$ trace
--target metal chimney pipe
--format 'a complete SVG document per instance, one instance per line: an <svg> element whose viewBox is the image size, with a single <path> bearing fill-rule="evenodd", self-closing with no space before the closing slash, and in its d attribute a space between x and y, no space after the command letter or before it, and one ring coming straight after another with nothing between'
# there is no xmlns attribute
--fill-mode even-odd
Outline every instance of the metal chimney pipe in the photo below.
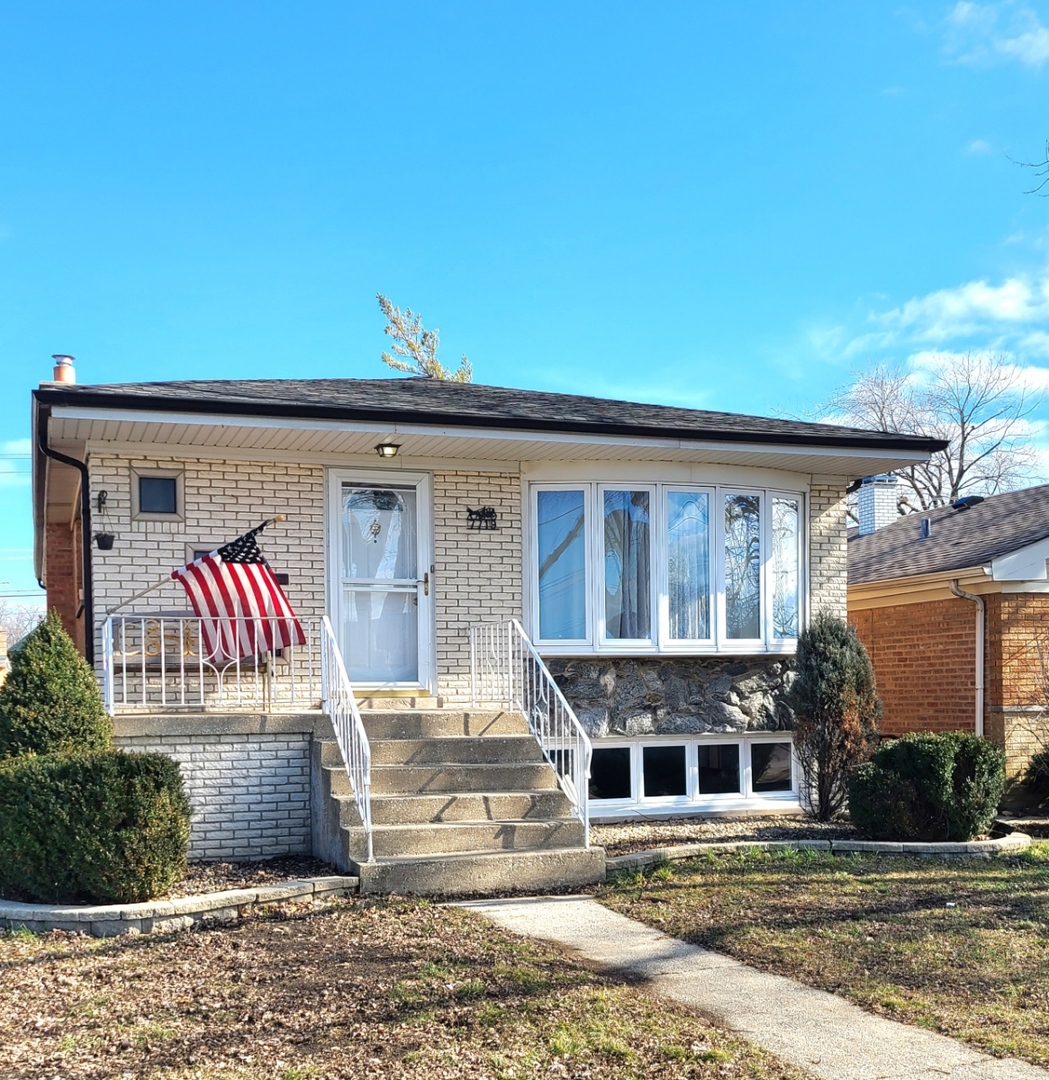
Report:
<svg viewBox="0 0 1049 1080"><path fill-rule="evenodd" d="M75 357L71 355L61 354L53 354L52 358L55 362L53 373L53 382L60 383L75 384L76 380L75 370L74 365Z"/></svg>

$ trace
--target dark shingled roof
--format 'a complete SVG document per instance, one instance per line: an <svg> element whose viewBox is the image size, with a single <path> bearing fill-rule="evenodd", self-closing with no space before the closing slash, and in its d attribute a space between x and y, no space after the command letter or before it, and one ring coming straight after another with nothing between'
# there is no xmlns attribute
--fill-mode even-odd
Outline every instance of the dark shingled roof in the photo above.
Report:
<svg viewBox="0 0 1049 1080"><path fill-rule="evenodd" d="M923 513L910 514L866 536L850 535L848 547L848 580L851 585L986 566L994 559L1049 537L1049 484L987 497L983 502L964 510L955 510L948 506ZM920 540L921 519L928 517L931 535Z"/></svg>
<svg viewBox="0 0 1049 1080"><path fill-rule="evenodd" d="M197 380L101 385L51 384L34 392L43 405L75 405L157 411L203 411L217 413L467 426L724 441L824 445L920 452L941 449L945 443L927 437L861 430L853 428L572 395L416 378L377 379Z"/></svg>

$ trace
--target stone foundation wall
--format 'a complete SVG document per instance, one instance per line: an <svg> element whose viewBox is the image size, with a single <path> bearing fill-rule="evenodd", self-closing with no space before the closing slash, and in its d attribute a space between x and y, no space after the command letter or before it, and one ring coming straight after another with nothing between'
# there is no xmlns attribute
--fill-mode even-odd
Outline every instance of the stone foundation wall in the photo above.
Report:
<svg viewBox="0 0 1049 1080"><path fill-rule="evenodd" d="M547 665L586 730L593 737L686 734L715 734L791 730L794 716L783 699L792 677L792 659L763 656L759 657L699 657L547 659Z"/></svg>

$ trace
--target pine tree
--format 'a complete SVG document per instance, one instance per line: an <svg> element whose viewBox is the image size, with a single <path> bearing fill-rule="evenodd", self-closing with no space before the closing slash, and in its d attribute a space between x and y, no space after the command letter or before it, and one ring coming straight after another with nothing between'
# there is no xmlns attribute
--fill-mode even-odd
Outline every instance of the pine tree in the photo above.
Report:
<svg viewBox="0 0 1049 1080"><path fill-rule="evenodd" d="M853 628L836 616L820 612L798 638L795 677L787 698L795 714L794 746L807 782L810 812L820 821L829 821L846 806L850 770L867 759L874 749L882 710L869 657Z"/></svg>
<svg viewBox="0 0 1049 1080"><path fill-rule="evenodd" d="M112 730L93 672L64 629L58 611L52 610L43 621L21 641L11 654L11 670L0 692L0 759L29 753L42 754L101 749L110 747Z"/></svg>

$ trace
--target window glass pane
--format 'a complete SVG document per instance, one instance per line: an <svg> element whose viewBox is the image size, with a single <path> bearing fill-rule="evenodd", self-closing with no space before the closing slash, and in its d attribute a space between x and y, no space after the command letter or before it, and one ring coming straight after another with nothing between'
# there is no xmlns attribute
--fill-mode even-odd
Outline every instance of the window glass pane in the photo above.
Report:
<svg viewBox="0 0 1049 1080"><path fill-rule="evenodd" d="M377 488L348 483L342 485L342 537L343 579L369 582L412 581L417 577L417 493L415 488Z"/></svg>
<svg viewBox="0 0 1049 1080"><path fill-rule="evenodd" d="M537 492L539 624L539 638L543 640L577 640L586 638L586 546L584 492L580 490L571 491L556 490Z"/></svg>
<svg viewBox="0 0 1049 1080"><path fill-rule="evenodd" d="M147 477L143 476L138 478L139 488L139 509L140 513L174 514L178 512L177 503L177 480L173 477Z"/></svg>
<svg viewBox="0 0 1049 1080"><path fill-rule="evenodd" d="M698 745L699 773L699 789L701 794L730 793L740 793L740 764L738 743L724 745Z"/></svg>
<svg viewBox="0 0 1049 1080"><path fill-rule="evenodd" d="M726 604L726 636L731 639L757 639L761 637L760 551L760 496L753 494L734 494L725 496L725 582Z"/></svg>
<svg viewBox="0 0 1049 1080"><path fill-rule="evenodd" d="M773 633L776 638L796 638L798 634L799 610L798 594L799 576L799 500L776 497L772 501L772 548L771 559L773 602Z"/></svg>
<svg viewBox="0 0 1049 1080"><path fill-rule="evenodd" d="M643 788L645 797L676 796L683 796L687 794L686 758L686 748L682 746L657 746L643 748Z"/></svg>
<svg viewBox="0 0 1049 1080"><path fill-rule="evenodd" d="M616 747L614 748L595 748L592 755L589 794L591 799L632 799L630 747Z"/></svg>
<svg viewBox="0 0 1049 1080"><path fill-rule="evenodd" d="M753 743L751 749L752 789L754 793L791 791L791 748L789 743Z"/></svg>
<svg viewBox="0 0 1049 1080"><path fill-rule="evenodd" d="M650 609L650 493L646 491L610 491L604 491L604 554L605 634L608 639L651 639Z"/></svg>
<svg viewBox="0 0 1049 1080"><path fill-rule="evenodd" d="M702 640L710 637L709 598L709 497L707 493L671 491L667 495L668 523L668 577L670 637L676 640Z"/></svg>

